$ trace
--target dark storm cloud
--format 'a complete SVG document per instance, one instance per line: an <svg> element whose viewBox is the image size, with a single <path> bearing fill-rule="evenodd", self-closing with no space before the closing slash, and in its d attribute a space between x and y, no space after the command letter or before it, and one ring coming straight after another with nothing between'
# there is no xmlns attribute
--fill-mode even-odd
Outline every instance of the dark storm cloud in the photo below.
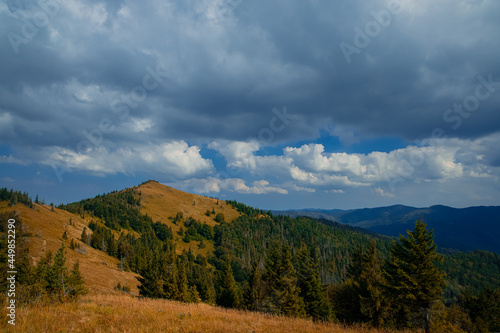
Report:
<svg viewBox="0 0 500 333"><path fill-rule="evenodd" d="M388 3L352 1L333 3L325 1L219 1L204 2L188 1L180 3L160 1L132 2L108 1L58 2L59 9L28 43L19 44L19 53L15 53L8 38L2 38L0 46L2 61L0 68L0 112L9 114L19 145L75 147L83 138L82 131L96 129L103 118L110 118L117 129L104 138L115 145L185 138L193 140L210 139L245 140L270 124L273 108L286 107L301 120L292 122L279 140L298 140L317 136L320 128L330 125L348 126L367 136L396 135L410 140L427 138L435 127L442 127L450 137L479 137L499 130L500 85L456 131L442 119L444 112L474 92L479 74L500 82L500 48L496 36L500 30L500 4L492 1L433 2L399 1L401 8L359 54L353 53L349 65L339 45L343 42L355 46L355 26L364 31L366 23L376 20L372 12L380 13L388 8ZM148 67L164 70L161 86L147 91L147 97L129 110L129 116L122 119L110 109L113 101L130 95L134 87L141 86ZM38 8L12 1L1 11L3 36L12 31L22 37L23 20L31 23ZM131 136L129 129L136 119L148 120L154 125L139 135Z"/></svg>

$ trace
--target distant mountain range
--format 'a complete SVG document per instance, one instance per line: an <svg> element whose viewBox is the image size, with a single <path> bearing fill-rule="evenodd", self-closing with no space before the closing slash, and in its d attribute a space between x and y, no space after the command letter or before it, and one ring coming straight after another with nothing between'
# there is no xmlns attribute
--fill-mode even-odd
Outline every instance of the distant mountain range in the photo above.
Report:
<svg viewBox="0 0 500 333"><path fill-rule="evenodd" d="M440 248L449 248L467 251L478 249L500 253L500 206L483 206L458 209L440 205L432 206L428 208L418 208L401 205L396 205L387 207L346 210L324 210L314 209L279 211L273 211L273 214L287 215L292 217L305 216L320 219L325 219L369 230L373 232L389 236L397 236L401 234L406 234L407 229L413 229L414 222L418 219L426 222L435 231L435 241Z"/></svg>

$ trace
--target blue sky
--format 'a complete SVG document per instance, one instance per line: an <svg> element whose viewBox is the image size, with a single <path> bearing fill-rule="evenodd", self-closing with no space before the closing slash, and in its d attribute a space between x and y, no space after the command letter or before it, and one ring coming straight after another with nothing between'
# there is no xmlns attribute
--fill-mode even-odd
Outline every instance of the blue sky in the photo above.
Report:
<svg viewBox="0 0 500 333"><path fill-rule="evenodd" d="M81 0L13 1L0 1L0 126L0 186L27 191L49 202L64 203L139 184L150 178L182 190L215 197L234 199L265 209L330 208L345 209L403 204L421 207L442 204L458 207L500 204L500 39L500 2L492 0L434 1L397 0L387 1L260 0L114 1Z"/></svg>

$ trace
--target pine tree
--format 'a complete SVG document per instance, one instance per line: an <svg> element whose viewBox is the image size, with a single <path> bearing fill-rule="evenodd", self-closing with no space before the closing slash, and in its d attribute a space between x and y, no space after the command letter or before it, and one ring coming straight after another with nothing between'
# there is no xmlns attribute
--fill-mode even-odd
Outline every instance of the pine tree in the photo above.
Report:
<svg viewBox="0 0 500 333"><path fill-rule="evenodd" d="M300 289L300 296L304 301L306 314L316 320L328 320L330 317L330 310L321 286L319 274L319 266L316 258L312 258L309 250L303 242L302 245L297 255L297 269L298 285Z"/></svg>
<svg viewBox="0 0 500 333"><path fill-rule="evenodd" d="M189 302L189 291L187 275L186 268L186 264L183 259L178 258L177 262L178 272L178 280L177 278L178 285L178 289L177 300L184 302Z"/></svg>
<svg viewBox="0 0 500 333"><path fill-rule="evenodd" d="M84 228L81 235L81 241L86 244L88 243L88 236L86 232L86 227L84 227Z"/></svg>
<svg viewBox="0 0 500 333"><path fill-rule="evenodd" d="M84 285L84 280L79 268L79 261L77 261L73 266L68 278L68 289L67 293L70 299L75 299L77 298L81 295L87 294L87 290Z"/></svg>
<svg viewBox="0 0 500 333"><path fill-rule="evenodd" d="M170 299L175 299L179 293L177 281L177 273L178 275L177 268L176 257L175 251L172 249L165 254L163 260L162 259L163 289L165 298Z"/></svg>
<svg viewBox="0 0 500 333"><path fill-rule="evenodd" d="M139 271L140 276L136 279L141 283L138 287L140 295L142 296L154 298L164 298L162 275L159 262L159 254L155 251L152 255L148 256L147 262L144 268Z"/></svg>
<svg viewBox="0 0 500 333"><path fill-rule="evenodd" d="M387 283L387 290L391 303L390 307L394 321L399 326L422 326L427 332L429 320L429 310L433 302L441 298L444 281L444 273L437 268L434 263L442 259L437 253L433 239L434 235L432 229L426 229L426 224L417 220L414 231L408 231L407 237L401 236L398 242L394 241L391 250L391 258L384 270L385 279Z"/></svg>
<svg viewBox="0 0 500 333"><path fill-rule="evenodd" d="M67 231L65 230L62 236L62 240L67 240Z"/></svg>
<svg viewBox="0 0 500 333"><path fill-rule="evenodd" d="M191 303L199 303L201 300L200 295L195 285L193 285L189 287L189 298L188 302Z"/></svg>
<svg viewBox="0 0 500 333"><path fill-rule="evenodd" d="M262 303L265 296L265 287L264 283L262 279L262 273L257 264L254 264L250 278L250 280L245 292L244 298L247 309L254 311L258 311L262 309Z"/></svg>
<svg viewBox="0 0 500 333"><path fill-rule="evenodd" d="M301 317L305 315L304 303L300 295L300 290L297 286L297 279L291 259L290 246L286 244L282 246L279 242L274 242L270 250L269 256L266 261L266 280L269 285L269 295L264 303L264 307L267 311L275 314L288 316Z"/></svg>
<svg viewBox="0 0 500 333"><path fill-rule="evenodd" d="M238 308L240 305L240 301L235 279L234 278L233 271L230 263L226 262L225 261L219 284L219 291L217 299L217 304L224 307L231 308Z"/></svg>
<svg viewBox="0 0 500 333"><path fill-rule="evenodd" d="M363 254L361 271L357 281L357 285L360 293L360 310L367 320L369 320L372 326L378 327L382 325L387 314L387 309L386 302L383 296L383 281L381 265L377 255L376 243L373 241L370 245L369 249Z"/></svg>
<svg viewBox="0 0 500 333"><path fill-rule="evenodd" d="M46 277L47 282L47 290L49 294L55 297L60 300L65 300L67 295L68 289L68 269L66 263L65 249L64 243L54 256L53 264L49 267L48 273Z"/></svg>

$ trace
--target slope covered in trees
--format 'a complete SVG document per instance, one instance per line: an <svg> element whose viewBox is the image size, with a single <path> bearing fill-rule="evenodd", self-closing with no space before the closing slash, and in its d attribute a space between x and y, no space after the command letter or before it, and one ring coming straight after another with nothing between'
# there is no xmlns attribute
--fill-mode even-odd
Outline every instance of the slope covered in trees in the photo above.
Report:
<svg viewBox="0 0 500 333"><path fill-rule="evenodd" d="M140 294L147 297L168 299L186 302L203 302L230 308L241 308L274 314L390 327L453 326L457 330L479 330L483 327L496 327L495 317L479 303L484 299L495 309L498 284L498 258L486 252L437 254L432 233L423 223L417 223L415 230L394 242L388 238L337 224L326 225L313 219L279 216L232 201L222 202L212 198L208 203L216 203L212 210L202 207L195 208L212 221L208 224L182 211L159 221L141 213L140 187L107 194L60 207L84 217L88 222L77 240L118 259L118 270L135 272L140 275L137 280ZM239 211L232 220L226 219L222 211ZM201 250L196 252L183 245L195 242ZM190 207L197 207L194 201L183 207ZM486 295L484 291L487 286L493 290ZM209 247L210 251L201 252L202 247ZM450 308L449 301L460 307ZM459 323L455 318L467 318Z"/></svg>

